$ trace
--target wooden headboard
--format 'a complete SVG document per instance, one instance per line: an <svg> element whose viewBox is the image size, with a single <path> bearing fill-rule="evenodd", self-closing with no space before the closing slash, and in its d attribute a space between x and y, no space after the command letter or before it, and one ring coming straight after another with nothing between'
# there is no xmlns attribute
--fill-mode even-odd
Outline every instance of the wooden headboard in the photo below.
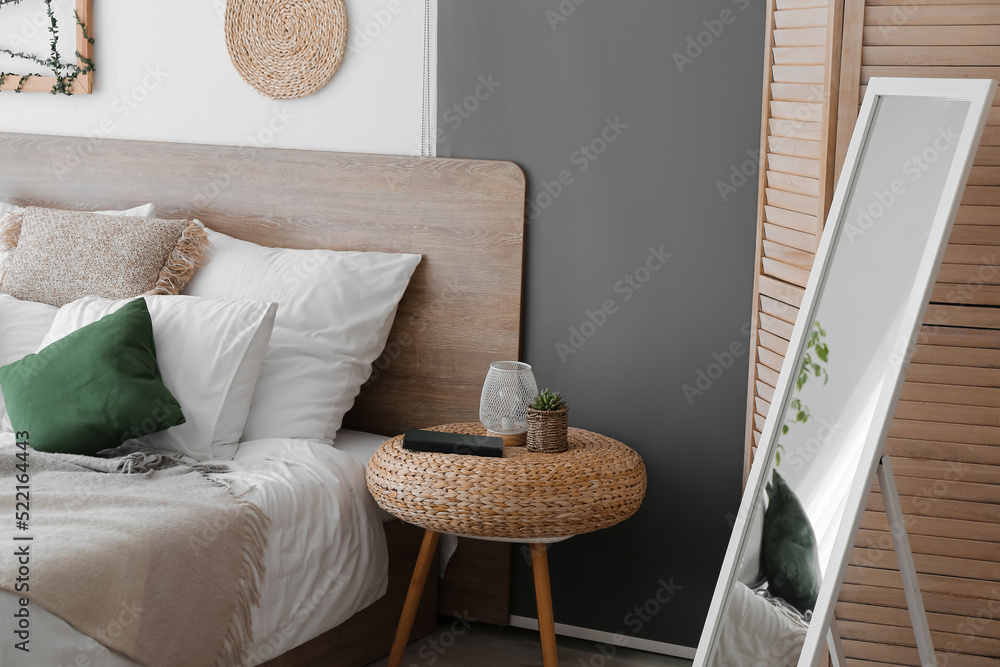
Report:
<svg viewBox="0 0 1000 667"><path fill-rule="evenodd" d="M197 218L210 227L238 238L273 247L421 253L423 258L400 306L386 351L344 423L347 427L391 436L407 428L478 419L479 397L490 361L518 358L520 323L525 191L524 175L516 165L506 162L407 157L76 138L0 133L0 202L84 210L124 208L154 202L159 218Z"/></svg>

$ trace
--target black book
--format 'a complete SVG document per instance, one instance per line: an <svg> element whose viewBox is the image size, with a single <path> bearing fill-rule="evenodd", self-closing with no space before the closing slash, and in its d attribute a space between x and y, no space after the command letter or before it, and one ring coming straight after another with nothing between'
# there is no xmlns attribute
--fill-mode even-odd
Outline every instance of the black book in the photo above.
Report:
<svg viewBox="0 0 1000 667"><path fill-rule="evenodd" d="M403 448L412 451L446 453L494 457L503 457L503 439L498 437L482 436L415 429L409 429L405 431L402 444Z"/></svg>

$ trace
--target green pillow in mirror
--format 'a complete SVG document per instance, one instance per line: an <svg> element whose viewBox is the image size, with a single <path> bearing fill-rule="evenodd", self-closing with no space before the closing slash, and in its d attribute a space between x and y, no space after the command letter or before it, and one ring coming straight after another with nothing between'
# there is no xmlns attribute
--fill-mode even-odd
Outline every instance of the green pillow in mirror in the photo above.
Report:
<svg viewBox="0 0 1000 667"><path fill-rule="evenodd" d="M116 312L80 329L33 354L0 369L0 387L14 431L28 431L29 444L38 451L92 455L104 449L117 447L134 432L155 433L186 422L181 407L162 381L157 361L151 320L145 299L138 298Z"/></svg>
<svg viewBox="0 0 1000 667"><path fill-rule="evenodd" d="M800 501L785 480L774 469L771 482L766 485L769 502L764 518L760 560L762 570L768 581L768 591L773 596L781 598L803 613L813 610L821 581L821 573L818 558L816 537L807 515Z"/></svg>

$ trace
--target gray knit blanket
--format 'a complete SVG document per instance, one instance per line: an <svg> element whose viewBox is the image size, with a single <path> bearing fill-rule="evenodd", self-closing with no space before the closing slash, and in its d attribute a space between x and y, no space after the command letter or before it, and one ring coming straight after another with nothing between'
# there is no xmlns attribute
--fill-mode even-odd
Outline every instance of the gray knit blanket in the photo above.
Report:
<svg viewBox="0 0 1000 667"><path fill-rule="evenodd" d="M0 436L0 588L26 599L29 617L28 641L44 642L44 637L30 638L30 606L37 605L56 615L86 635L148 667L241 665L246 661L252 641L251 607L258 606L269 520L255 504L234 496L226 486L212 478L210 469L192 467L145 449L111 450L106 458L43 453L17 446L11 433Z"/></svg>

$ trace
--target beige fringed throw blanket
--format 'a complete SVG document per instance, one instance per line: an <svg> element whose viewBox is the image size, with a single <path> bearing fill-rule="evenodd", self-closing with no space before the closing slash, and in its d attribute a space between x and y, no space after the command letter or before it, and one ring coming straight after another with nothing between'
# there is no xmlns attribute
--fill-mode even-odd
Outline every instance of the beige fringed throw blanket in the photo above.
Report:
<svg viewBox="0 0 1000 667"><path fill-rule="evenodd" d="M11 435L0 439L0 588L14 593L19 564L15 551L25 546L29 551L29 591L17 593L65 620L76 629L147 667L238 665L246 660L252 640L250 609L258 604L269 520L256 505L236 497L204 472L168 459L136 453L123 458L104 459L29 451L30 518L27 531L18 530L15 523L15 491L18 459ZM30 536L33 540L14 542L14 537Z"/></svg>

